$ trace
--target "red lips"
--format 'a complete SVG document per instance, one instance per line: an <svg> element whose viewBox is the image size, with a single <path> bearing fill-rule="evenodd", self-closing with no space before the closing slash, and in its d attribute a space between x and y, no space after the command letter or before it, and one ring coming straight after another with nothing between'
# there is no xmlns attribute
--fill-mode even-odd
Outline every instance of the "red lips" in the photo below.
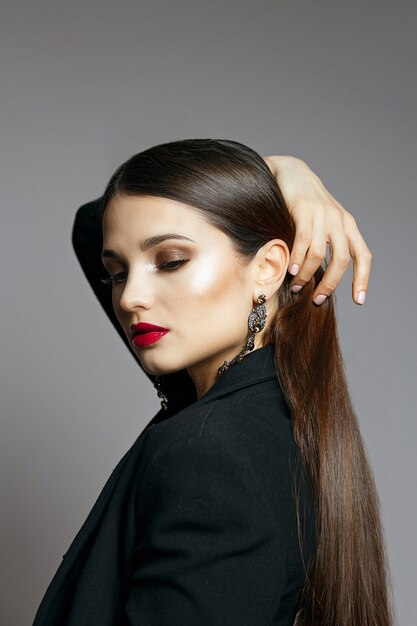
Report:
<svg viewBox="0 0 417 626"><path fill-rule="evenodd" d="M141 322L130 326L130 331L133 338L132 341L136 346L145 347L153 344L160 340L163 336L169 332L169 329L145 322Z"/></svg>

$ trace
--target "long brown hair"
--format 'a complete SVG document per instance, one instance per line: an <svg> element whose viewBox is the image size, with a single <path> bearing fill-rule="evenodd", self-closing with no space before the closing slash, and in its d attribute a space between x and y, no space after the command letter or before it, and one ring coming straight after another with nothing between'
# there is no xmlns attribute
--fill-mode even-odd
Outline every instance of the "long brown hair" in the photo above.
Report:
<svg viewBox="0 0 417 626"><path fill-rule="evenodd" d="M318 308L310 298L325 270L321 265L311 280L298 295L289 290L292 277L288 274L277 293L277 312L266 328L264 343L274 343L277 375L291 412L295 439L300 451L305 479L313 490L316 515L316 544L315 557L307 572L306 583L300 595L295 623L299 626L388 626L392 624L389 596L388 575L377 493L348 389L337 331L333 295ZM101 211L117 193L165 197L192 206L231 238L237 251L249 259L267 242L275 238L283 239L291 250L295 235L295 226L277 183L262 158L250 148L233 141L205 139L191 139L158 145L133 156L114 173L103 195ZM299 524L300 545L303 550L302 532ZM300 521L299 501L296 496L297 513Z"/></svg>

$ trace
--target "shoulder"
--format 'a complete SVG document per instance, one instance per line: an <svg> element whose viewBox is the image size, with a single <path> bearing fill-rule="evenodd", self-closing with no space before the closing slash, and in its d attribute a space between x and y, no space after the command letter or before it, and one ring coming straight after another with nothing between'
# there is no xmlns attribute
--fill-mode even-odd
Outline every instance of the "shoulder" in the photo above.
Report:
<svg viewBox="0 0 417 626"><path fill-rule="evenodd" d="M262 386L262 393L250 394L245 390L208 402L196 402L169 418L150 427L148 435L148 446L156 451L172 445L177 447L187 440L193 440L199 448L211 441L210 445L216 449L222 447L223 449L234 448L236 452L248 457L259 454L266 463L269 455L274 456L278 453L295 448L293 429L290 412L276 384L272 382Z"/></svg>
<svg viewBox="0 0 417 626"><path fill-rule="evenodd" d="M171 489L178 495L179 484L185 490L211 489L215 480L225 489L242 495L250 493L258 500L264 492L269 501L268 490L278 483L278 491L290 488L291 463L297 451L293 436L291 422L287 414L275 406L271 413L264 411L262 402L247 404L243 412L237 403L230 401L231 397L204 404L196 403L164 421L150 426L147 431L145 445L148 461L143 484L152 483L154 492L156 482L160 493Z"/></svg>
<svg viewBox="0 0 417 626"><path fill-rule="evenodd" d="M169 476L192 475L201 481L208 477L208 468L224 469L230 472L230 477L236 471L249 473L250 463L244 438L241 434L245 429L238 425L233 413L235 406L223 400L202 404L196 403L190 406L164 421L151 425L148 429L145 446L147 451L148 465L155 475L159 468L163 468L164 475Z"/></svg>
<svg viewBox="0 0 417 626"><path fill-rule="evenodd" d="M154 448L140 483L137 501L138 505L138 524L154 527L166 524L182 524L189 522L190 526L208 529L218 532L222 529L239 529L244 533L252 534L256 528L262 527L259 531L281 535L274 518L270 502L260 476L245 449L237 439L222 436L218 429L204 428L204 417L202 416L198 426L176 436L163 437L163 441L152 440L152 432L148 443ZM155 432L161 433L163 429L155 428Z"/></svg>
<svg viewBox="0 0 417 626"><path fill-rule="evenodd" d="M155 472L160 467L164 467L164 474L178 475L182 472L188 473L191 466L195 477L198 473L202 479L200 467L224 467L238 464L241 470L245 461L245 451L239 443L236 430L228 428L226 433L226 424L224 420L224 403L213 402L206 405L189 407L168 419L150 426L148 430L145 444L150 467Z"/></svg>

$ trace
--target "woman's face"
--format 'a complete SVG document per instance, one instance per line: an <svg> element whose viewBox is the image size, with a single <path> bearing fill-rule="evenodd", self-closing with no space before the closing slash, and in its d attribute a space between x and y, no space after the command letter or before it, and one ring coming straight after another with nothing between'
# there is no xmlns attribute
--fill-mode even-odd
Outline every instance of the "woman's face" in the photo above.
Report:
<svg viewBox="0 0 417 626"><path fill-rule="evenodd" d="M103 263L113 279L112 297L115 313L133 349L137 354L144 369L151 374L165 374L186 368L193 379L200 397L215 381L218 367L235 356L243 347L248 333L247 320L254 303L254 287L249 264L238 258L230 239L220 230L206 221L202 215L192 208L172 200L158 197L132 196L118 194L108 204L103 217ZM143 334L133 340L131 326L140 323L152 324L168 331Z"/></svg>

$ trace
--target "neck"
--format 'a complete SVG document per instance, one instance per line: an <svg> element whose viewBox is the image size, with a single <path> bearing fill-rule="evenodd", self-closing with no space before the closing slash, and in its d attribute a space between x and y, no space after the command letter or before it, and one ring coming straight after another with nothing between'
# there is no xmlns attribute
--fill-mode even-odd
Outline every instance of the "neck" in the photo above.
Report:
<svg viewBox="0 0 417 626"><path fill-rule="evenodd" d="M188 372L195 386L197 398L198 400L213 386L217 379L217 369L215 372L211 371L210 373L206 372L195 372L193 368L189 368Z"/></svg>
<svg viewBox="0 0 417 626"><path fill-rule="evenodd" d="M218 368L226 361L230 361L239 353L242 348L243 342L239 346L229 350L226 352L219 353L195 365L188 368L187 370L195 386L197 397L199 399L213 386L218 378ZM260 337L255 334L255 344L253 351L263 346ZM251 352L247 352L244 357Z"/></svg>

